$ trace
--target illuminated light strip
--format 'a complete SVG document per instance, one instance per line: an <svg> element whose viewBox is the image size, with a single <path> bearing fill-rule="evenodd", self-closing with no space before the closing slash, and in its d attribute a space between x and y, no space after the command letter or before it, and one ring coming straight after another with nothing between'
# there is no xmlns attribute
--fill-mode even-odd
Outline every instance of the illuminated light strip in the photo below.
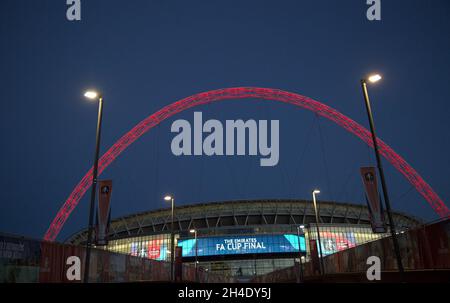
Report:
<svg viewBox="0 0 450 303"><path fill-rule="evenodd" d="M98 175L102 173L124 150L146 132L166 119L182 111L199 105L231 99L240 99L253 98L283 102L298 106L312 111L334 122L346 130L358 137L368 145L373 148L371 133L361 125L332 108L324 104L304 96L276 89L247 87L238 87L208 91L185 98L164 107L140 122L132 129L118 140L99 160ZM436 213L442 218L450 218L450 212L448 208L436 193L408 163L382 140L377 138L381 155L385 157L417 190L431 206ZM74 189L53 220L44 237L48 241L54 241L71 213L92 184L92 167Z"/></svg>

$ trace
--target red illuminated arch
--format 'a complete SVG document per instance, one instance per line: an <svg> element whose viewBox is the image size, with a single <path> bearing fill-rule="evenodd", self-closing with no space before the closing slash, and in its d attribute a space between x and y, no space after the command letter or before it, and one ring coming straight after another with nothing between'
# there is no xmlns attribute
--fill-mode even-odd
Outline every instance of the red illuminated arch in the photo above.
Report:
<svg viewBox="0 0 450 303"><path fill-rule="evenodd" d="M164 120L186 109L200 105L224 100L233 99L258 98L258 99L278 101L295 105L312 111L334 122L346 130L358 137L371 147L373 146L370 132L362 126L329 106L301 95L280 90L267 88L240 87L215 90L197 94L168 105L146 118L118 140L100 159L98 171L99 175L130 145L146 132ZM443 218L450 217L450 211L437 194L406 161L385 143L378 138L380 152L416 189L428 202L437 214ZM69 216L92 183L92 167L74 189L57 214L43 238L49 241L54 241Z"/></svg>

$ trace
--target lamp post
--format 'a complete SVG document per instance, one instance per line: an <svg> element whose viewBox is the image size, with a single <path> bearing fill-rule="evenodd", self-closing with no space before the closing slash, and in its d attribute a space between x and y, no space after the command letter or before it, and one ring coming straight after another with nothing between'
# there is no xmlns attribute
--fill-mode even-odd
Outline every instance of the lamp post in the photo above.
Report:
<svg viewBox="0 0 450 303"><path fill-rule="evenodd" d="M83 95L87 98L91 100L98 100L98 114L96 136L96 141L94 161L93 174L90 205L89 212L88 237L86 243L86 250L85 267L83 279L84 284L89 282L90 255L91 253L92 240L93 224L95 204L96 193L96 189L98 173L98 162L100 145L101 129L102 122L103 102L103 98L98 92L92 91L88 91Z"/></svg>
<svg viewBox="0 0 450 303"><path fill-rule="evenodd" d="M381 76L377 74L369 76L367 79L361 79L361 84L365 102L365 104L369 121L375 154L378 168L380 176L384 199L390 227L391 234L393 242L397 263L398 269L401 275L403 274L404 270L402 262L401 257L398 241L396 234L396 230L391 211L391 207L386 184L384 173L380 156L378 144L375 129L373 116L370 102L368 94L367 81L374 83L381 80Z"/></svg>
<svg viewBox="0 0 450 303"><path fill-rule="evenodd" d="M174 200L173 196L169 195L166 195L164 198L165 201L171 201L171 239L170 243L171 247L170 248L171 256L170 277L171 281L174 281L174 253L175 255L174 246Z"/></svg>
<svg viewBox="0 0 450 303"><path fill-rule="evenodd" d="M194 233L195 247L195 278L196 282L200 282L198 280L198 247L197 234L197 230L191 228L190 233Z"/></svg>
<svg viewBox="0 0 450 303"><path fill-rule="evenodd" d="M300 230L302 230L302 235L303 233L304 225L301 225L297 227L298 244L299 248L299 274L300 280L302 283L304 278L303 276L302 259L301 247L300 243Z"/></svg>
<svg viewBox="0 0 450 303"><path fill-rule="evenodd" d="M323 276L325 273L325 269L323 259L322 246L319 229L318 223L319 225L319 217L317 208L316 195L320 193L320 190L316 189L312 191L313 201L314 208L316 221L316 228L318 243L320 257L320 261L321 273Z"/></svg>

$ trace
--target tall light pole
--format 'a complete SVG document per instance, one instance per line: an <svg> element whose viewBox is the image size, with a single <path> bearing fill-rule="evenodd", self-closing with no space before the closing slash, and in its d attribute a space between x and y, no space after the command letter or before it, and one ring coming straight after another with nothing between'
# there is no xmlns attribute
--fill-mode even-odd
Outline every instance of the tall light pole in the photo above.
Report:
<svg viewBox="0 0 450 303"><path fill-rule="evenodd" d="M169 195L166 195L164 198L165 201L171 201L171 239L170 243L171 247L170 248L171 256L170 277L171 281L174 281L174 253L175 255L174 246L174 200L173 196Z"/></svg>
<svg viewBox="0 0 450 303"><path fill-rule="evenodd" d="M301 226L297 226L298 245L299 247L299 274L300 280L302 283L304 278L303 276L302 259L301 247L300 242L301 244L300 237L300 230L302 230L302 235L303 233L304 225L299 225Z"/></svg>
<svg viewBox="0 0 450 303"><path fill-rule="evenodd" d="M320 190L316 189L312 191L313 201L314 208L315 212L316 222L316 229L319 249L320 259L321 274L324 275L325 271L324 263L323 259L322 246L319 229L318 223L319 225L319 216L317 208L316 195L320 193Z"/></svg>
<svg viewBox="0 0 450 303"><path fill-rule="evenodd" d="M93 179L91 191L91 197L89 213L88 233L88 237L86 243L86 250L85 267L83 279L84 284L89 282L89 278L90 258L92 242L93 224L95 204L96 193L96 189L98 173L98 162L100 145L101 129L102 122L103 102L103 98L98 92L92 91L88 91L83 95L87 98L93 100L98 100L98 114L96 136L96 141L94 161L93 174Z"/></svg>
<svg viewBox="0 0 450 303"><path fill-rule="evenodd" d="M377 74L369 76L367 79L361 79L361 84L364 97L368 117L370 125L371 133L376 157L377 165L379 171L383 193L386 209L390 226L390 229L392 238L399 272L403 274L404 270L402 262L401 257L398 241L396 234L396 230L394 222L392 217L391 210L390 202L387 189L382 163L379 152L379 149L376 136L374 122L371 106L368 94L367 81L374 83L381 80L381 76Z"/></svg>
<svg viewBox="0 0 450 303"><path fill-rule="evenodd" d="M197 234L197 230L191 228L190 233L194 233L195 249L195 278L196 282L200 282L198 280L198 247Z"/></svg>

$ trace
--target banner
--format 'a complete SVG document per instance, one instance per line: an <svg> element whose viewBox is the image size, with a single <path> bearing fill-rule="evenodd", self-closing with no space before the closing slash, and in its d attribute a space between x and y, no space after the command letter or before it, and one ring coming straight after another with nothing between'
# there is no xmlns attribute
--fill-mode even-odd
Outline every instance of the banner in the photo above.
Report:
<svg viewBox="0 0 450 303"><path fill-rule="evenodd" d="M98 190L98 204L97 215L96 238L95 236L97 246L102 246L108 244L107 238L109 226L110 216L110 203L112 191L112 180L100 180Z"/></svg>
<svg viewBox="0 0 450 303"><path fill-rule="evenodd" d="M386 233L386 228L384 222L384 217L383 210L380 197L379 195L377 181L375 167L361 167L360 171L366 194L366 201L368 206L370 219L373 232L376 233Z"/></svg>

